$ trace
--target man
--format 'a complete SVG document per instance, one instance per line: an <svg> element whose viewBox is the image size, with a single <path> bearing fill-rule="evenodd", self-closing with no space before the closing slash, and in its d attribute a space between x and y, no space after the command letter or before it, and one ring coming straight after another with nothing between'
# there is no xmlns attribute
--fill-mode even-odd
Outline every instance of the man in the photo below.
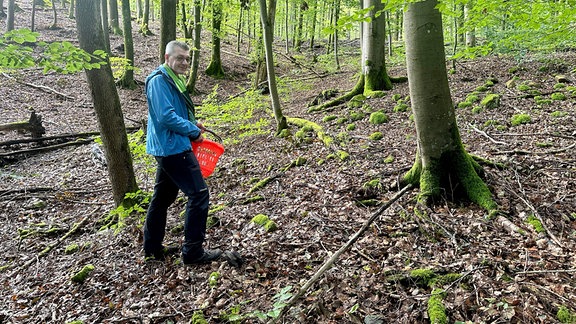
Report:
<svg viewBox="0 0 576 324"><path fill-rule="evenodd" d="M146 259L163 260L168 253L173 253L175 248L167 248L162 245L165 233L167 210L177 197L179 189L187 196L184 232L185 240L181 250L184 264L208 263L218 259L222 253L220 249L209 250L202 247L205 237L209 203L209 190L202 176L199 164L191 149L190 141L202 142L204 126L196 121L191 100L186 90L185 80L179 75L184 75L189 68L190 62L189 48L187 44L179 41L172 41L167 44L165 54L165 62L148 76L145 83L148 107L148 118L146 152L155 157L158 164L153 196L148 209L144 229L144 250Z"/></svg>

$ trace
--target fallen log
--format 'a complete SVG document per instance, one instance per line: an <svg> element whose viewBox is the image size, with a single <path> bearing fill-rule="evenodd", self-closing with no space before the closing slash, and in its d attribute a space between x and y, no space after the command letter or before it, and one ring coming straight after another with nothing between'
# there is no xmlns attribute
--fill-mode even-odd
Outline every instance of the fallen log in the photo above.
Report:
<svg viewBox="0 0 576 324"><path fill-rule="evenodd" d="M41 116L37 115L33 110L30 117L28 121L14 122L0 125L0 131L13 131L13 130L25 132L30 132L33 138L38 138L45 134L45 129L42 125Z"/></svg>

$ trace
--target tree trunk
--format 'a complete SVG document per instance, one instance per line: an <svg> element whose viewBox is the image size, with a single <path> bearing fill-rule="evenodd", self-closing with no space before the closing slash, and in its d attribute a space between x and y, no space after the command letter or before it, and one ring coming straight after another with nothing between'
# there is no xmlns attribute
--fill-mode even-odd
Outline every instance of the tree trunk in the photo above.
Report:
<svg viewBox="0 0 576 324"><path fill-rule="evenodd" d="M312 8L313 12L312 23L310 34L310 50L313 50L314 48L315 37L316 31L317 8L317 4L318 0L311 0L312 2Z"/></svg>
<svg viewBox="0 0 576 324"><path fill-rule="evenodd" d="M472 27L472 29L468 30L465 35L466 41L466 46L469 47L475 47L476 45L476 40L475 31ZM464 5L464 22L468 21L471 8L472 8L473 5L471 0Z"/></svg>
<svg viewBox="0 0 576 324"><path fill-rule="evenodd" d="M212 54L210 63L206 70L206 74L215 78L220 78L224 77L224 71L222 66L221 55L221 36L220 38L222 20L223 18L223 5L221 0L212 0Z"/></svg>
<svg viewBox="0 0 576 324"><path fill-rule="evenodd" d="M141 22L139 31L142 35L147 36L153 35L152 34L152 33L149 29L150 7L150 0L144 0L143 16Z"/></svg>
<svg viewBox="0 0 576 324"><path fill-rule="evenodd" d="M283 115L279 99L275 75L272 46L273 34L273 26L267 12L267 7L266 0L259 0L260 4L260 13L263 30L263 39L265 50L266 63L269 87L273 110L277 124L277 134L279 134L282 130L287 128L287 123L286 119ZM276 0L270 0L270 7L275 9L276 5Z"/></svg>
<svg viewBox="0 0 576 324"><path fill-rule="evenodd" d="M35 0L32 1L31 19L31 31L35 32L35 22L36 6L37 4Z"/></svg>
<svg viewBox="0 0 576 324"><path fill-rule="evenodd" d="M186 4L183 0L180 4L181 4L181 21L182 29L184 36L185 39L191 39L192 37L192 26L188 26L188 21L186 9Z"/></svg>
<svg viewBox="0 0 576 324"><path fill-rule="evenodd" d="M160 64L164 63L165 59L164 56L167 43L171 41L176 39L176 22L177 0L161 0L160 11L161 9L160 26L160 50L159 54Z"/></svg>
<svg viewBox="0 0 576 324"><path fill-rule="evenodd" d="M8 0L7 14L6 25L6 31L9 31L14 30L15 8L15 0Z"/></svg>
<svg viewBox="0 0 576 324"><path fill-rule="evenodd" d="M110 43L109 31L108 20L108 11L107 0L100 0L101 19L102 25L103 34L105 43L106 51L109 55L111 54Z"/></svg>
<svg viewBox="0 0 576 324"><path fill-rule="evenodd" d="M237 40L236 49L237 53L240 53L241 39L242 32L243 20L244 7L241 4L240 9L238 22L237 29Z"/></svg>
<svg viewBox="0 0 576 324"><path fill-rule="evenodd" d="M190 94L195 94L197 93L195 85L198 77L198 73L200 57L201 37L201 0L194 0L194 45L192 49L192 67L190 71L190 76L187 83L187 88Z"/></svg>
<svg viewBox="0 0 576 324"><path fill-rule="evenodd" d="M285 43L285 53L288 54L289 52L289 12L290 14L289 5L289 1L287 0L285 0L285 22L284 20L285 26L285 38L286 36Z"/></svg>
<svg viewBox="0 0 576 324"><path fill-rule="evenodd" d="M125 58L129 64L126 68L119 83L121 87L130 89L134 89L136 86L134 79L134 49L132 33L131 20L130 0L121 0L122 11L122 15L124 34L124 46Z"/></svg>
<svg viewBox="0 0 576 324"><path fill-rule="evenodd" d="M123 203L125 195L138 189L136 182L129 148L124 120L119 97L115 86L110 64L106 64L100 68L89 70L85 70L101 134L108 166L109 174L114 200L117 206ZM98 8L98 3L93 0L78 0L77 23L78 36L80 47L88 53L92 53L97 50L101 50L105 48L104 40Z"/></svg>
<svg viewBox="0 0 576 324"><path fill-rule="evenodd" d="M443 193L462 193L473 202L490 211L494 211L497 207L487 186L476 173L482 170L464 150L456 122L455 112L449 88L446 68L442 22L442 16L436 8L437 0L428 0L408 4L405 14L405 32L407 68L411 101L417 136L417 150L415 162L412 168L403 178L403 182L421 186L420 201L428 204ZM452 199L462 197L448 197Z"/></svg>
<svg viewBox="0 0 576 324"><path fill-rule="evenodd" d="M339 50L338 44L339 40L339 33L338 28L335 28L334 33L333 42L334 40L334 46L333 44L335 62L337 70L340 70L339 54L338 50ZM336 0L334 6L334 25L338 25L337 24L339 18L340 10L340 0Z"/></svg>
<svg viewBox="0 0 576 324"><path fill-rule="evenodd" d="M75 0L70 0L70 5L68 9L68 18L71 19L75 19L75 9L76 7Z"/></svg>
<svg viewBox="0 0 576 324"><path fill-rule="evenodd" d="M305 2L301 0L301 5L299 6L297 18L298 16L298 18L295 35L294 48L296 52L300 52L301 50L302 39L303 21L304 11L303 7Z"/></svg>
<svg viewBox="0 0 576 324"><path fill-rule="evenodd" d="M55 1L52 1L53 20L53 22L51 26L48 28L52 29L56 29L57 27L57 12L56 8Z"/></svg>
<svg viewBox="0 0 576 324"><path fill-rule="evenodd" d="M142 0L137 0L136 3L136 20L137 22L141 22L141 20L143 17L143 5Z"/></svg>
<svg viewBox="0 0 576 324"><path fill-rule="evenodd" d="M362 48L362 73L365 77L364 95L368 95L372 92L392 89L392 84L386 70L385 61L386 46L385 15L381 14L376 17L377 13L382 11L384 7L380 0L364 0L363 8L368 8L373 6L373 9L367 14L371 21L363 23Z"/></svg>
<svg viewBox="0 0 576 324"><path fill-rule="evenodd" d="M118 4L117 0L108 0L108 5L109 3L108 9L110 28L113 34L116 35L120 35L122 34L122 30L120 29L119 22L118 8Z"/></svg>
<svg viewBox="0 0 576 324"><path fill-rule="evenodd" d="M7 16L4 10L4 0L0 0L0 19L3 19L7 17Z"/></svg>

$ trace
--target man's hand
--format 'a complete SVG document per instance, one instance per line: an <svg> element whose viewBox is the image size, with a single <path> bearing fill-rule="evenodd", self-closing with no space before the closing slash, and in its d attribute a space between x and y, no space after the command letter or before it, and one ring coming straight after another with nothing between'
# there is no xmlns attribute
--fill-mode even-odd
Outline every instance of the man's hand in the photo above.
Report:
<svg viewBox="0 0 576 324"><path fill-rule="evenodd" d="M196 126L199 128L200 128L201 132L203 133L206 129L202 123L197 122Z"/></svg>

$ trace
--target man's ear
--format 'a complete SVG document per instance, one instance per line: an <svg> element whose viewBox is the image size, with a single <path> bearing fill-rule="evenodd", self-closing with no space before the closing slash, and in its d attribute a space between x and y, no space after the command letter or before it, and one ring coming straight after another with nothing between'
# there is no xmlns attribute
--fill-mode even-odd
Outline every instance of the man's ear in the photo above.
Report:
<svg viewBox="0 0 576 324"><path fill-rule="evenodd" d="M169 56L170 55L166 54L164 56L166 62L168 60Z"/></svg>

